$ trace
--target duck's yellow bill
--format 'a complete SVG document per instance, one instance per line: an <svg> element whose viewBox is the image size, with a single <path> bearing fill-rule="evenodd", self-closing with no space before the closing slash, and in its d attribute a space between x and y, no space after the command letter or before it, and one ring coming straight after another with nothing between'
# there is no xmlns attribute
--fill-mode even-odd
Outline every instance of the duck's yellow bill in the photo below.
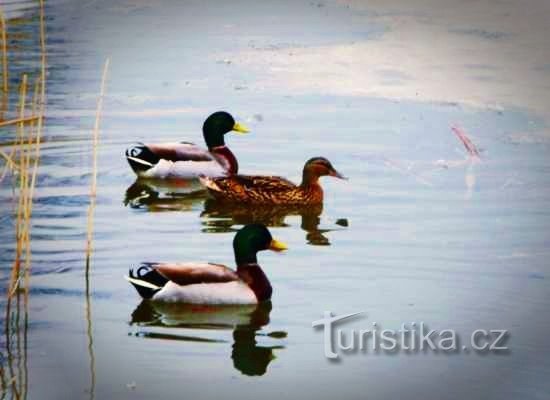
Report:
<svg viewBox="0 0 550 400"><path fill-rule="evenodd" d="M243 124L236 122L233 127L233 131L243 134L250 132L250 130Z"/></svg>
<svg viewBox="0 0 550 400"><path fill-rule="evenodd" d="M284 243L274 239L273 238L270 244L269 249L275 251L280 251L287 250L288 248L288 246Z"/></svg>

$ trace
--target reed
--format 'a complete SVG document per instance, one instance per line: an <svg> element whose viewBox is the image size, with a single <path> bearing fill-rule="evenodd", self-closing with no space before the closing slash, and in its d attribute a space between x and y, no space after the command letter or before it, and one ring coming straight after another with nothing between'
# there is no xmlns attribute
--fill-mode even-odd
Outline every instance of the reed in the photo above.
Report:
<svg viewBox="0 0 550 400"><path fill-rule="evenodd" d="M30 228L30 213L28 209L29 179L29 167L31 156L31 148L33 141L32 131L27 132L24 122L20 122L16 127L16 136L12 151L13 157L12 162L16 164L16 169L18 173L17 189L16 193L17 197L15 213L15 229L16 249L8 289L5 320L5 333L10 389L13 396L17 399L22 398L23 383L26 379L23 372L26 369L22 366L22 345L21 326L21 294L19 290L21 282L21 270L22 258L27 257L28 251L25 247L29 245L29 241L25 240ZM20 119L25 117L27 106L27 95L28 79L27 75L23 73L19 87L19 95L18 114ZM12 299L16 294L15 313L12 309ZM26 306L23 310L25 314L23 321L27 321L28 310ZM15 346L16 356L14 356L12 346ZM26 343L22 344L26 349Z"/></svg>
<svg viewBox="0 0 550 400"><path fill-rule="evenodd" d="M100 92L97 104L95 120L92 136L93 144L92 157L93 161L92 170L92 177L90 191L90 202L88 210L87 221L86 259L86 276L89 272L89 264L92 248L93 232L94 214L96 202L97 186L97 158L99 139L99 132L105 87L110 60L107 58L104 65L100 89Z"/></svg>
<svg viewBox="0 0 550 400"><path fill-rule="evenodd" d="M0 38L2 42L0 49L2 60L2 99L0 105L0 121L4 120L4 113L8 110L9 90L8 67L7 47L6 28L5 19L2 11L0 7Z"/></svg>
<svg viewBox="0 0 550 400"><path fill-rule="evenodd" d="M3 120L4 113L8 111L8 105L7 56L5 34L6 25L2 15L0 15L0 36L2 40L1 54L2 58L2 97L0 105L0 127L15 126L16 132L15 139L11 145L10 155L1 151L0 156L7 161L0 179L0 183L9 169L14 173L15 223L15 252L7 294L5 321L5 348L7 357L2 356L6 361L6 369L0 363L0 381L2 392L1 399L9 391L13 399L26 399L28 384L27 351L28 314L31 260L31 219L35 186L40 157L41 138L45 112L46 57L44 17L44 2L40 0L40 74L34 81L34 88L30 105L28 99L29 78L26 74L22 74L19 86L19 97L16 117L8 121Z"/></svg>
<svg viewBox="0 0 550 400"><path fill-rule="evenodd" d="M38 115L30 115L32 116L28 116L11 120L7 120L0 122L0 127L5 127L22 123L31 123L36 121L41 117Z"/></svg>
<svg viewBox="0 0 550 400"><path fill-rule="evenodd" d="M14 170L18 168L16 164L13 162L12 157L4 152L5 151L0 150L0 156L5 159L6 163L6 166L10 169ZM1 183L1 179L0 181Z"/></svg>
<svg viewBox="0 0 550 400"><path fill-rule="evenodd" d="M93 346L93 335L91 297L90 262L92 249L94 214L96 204L97 190L97 175L98 163L97 159L98 151L100 123L108 71L110 62L109 58L107 58L104 65L100 88L100 92L97 104L95 120L92 135L93 148L92 151L92 177L90 189L90 202L87 217L86 261L85 276L85 309L88 344L88 350L90 362L90 380L89 399L93 400L95 396L95 383L96 379L95 372L95 358Z"/></svg>
<svg viewBox="0 0 550 400"><path fill-rule="evenodd" d="M24 124L20 123L17 127L16 141L15 148L18 154L19 166L18 164L19 174L19 178L18 199L16 213L16 223L15 227L16 245L15 259L13 263L9 289L9 294L8 299L12 297L19 284L19 277L23 241L22 238L22 232L26 221L23 218L24 212L23 208L26 201L25 197L26 191L27 178L26 159L25 155L26 151L24 138L25 132ZM27 89L27 75L24 74L21 80L19 92L19 118L23 118L25 113Z"/></svg>
<svg viewBox="0 0 550 400"><path fill-rule="evenodd" d="M42 126L40 123L36 126L31 122L27 145L28 149L26 164L27 170L29 171L27 175L29 179L28 184L28 188L24 206L24 217L27 222L23 234L25 253L24 275L25 289L25 303L28 304L28 290L30 283L31 253L30 233L31 223L30 224L33 206L34 191L36 184L36 178L40 155L40 142ZM41 97L39 88L41 80L39 77L35 82L31 111L33 115L37 113ZM32 168L29 169L31 162L31 151L34 144L34 150ZM40 114L38 121L42 121L42 114Z"/></svg>

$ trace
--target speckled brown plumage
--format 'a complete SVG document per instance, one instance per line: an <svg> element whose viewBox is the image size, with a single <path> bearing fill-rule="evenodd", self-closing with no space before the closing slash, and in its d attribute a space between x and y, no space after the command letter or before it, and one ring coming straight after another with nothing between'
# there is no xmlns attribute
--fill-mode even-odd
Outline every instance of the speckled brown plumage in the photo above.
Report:
<svg viewBox="0 0 550 400"><path fill-rule="evenodd" d="M323 200L323 191L319 183L319 177L327 175L339 178L343 178L325 158L317 157L309 160L304 166L302 183L297 185L281 177L273 176L254 176L236 175L218 178L204 178L200 181L206 186L212 196L218 200L246 204L300 205L308 205L321 204Z"/></svg>

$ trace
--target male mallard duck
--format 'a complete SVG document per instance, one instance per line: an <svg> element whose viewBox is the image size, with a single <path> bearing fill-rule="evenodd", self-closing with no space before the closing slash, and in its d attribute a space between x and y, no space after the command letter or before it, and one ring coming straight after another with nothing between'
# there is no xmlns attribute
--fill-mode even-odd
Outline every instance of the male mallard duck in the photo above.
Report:
<svg viewBox="0 0 550 400"><path fill-rule="evenodd" d="M347 179L337 171L325 157L315 157L307 161L304 167L302 183L298 186L282 177L268 176L254 176L234 175L227 177L212 178L206 177L200 177L201 182L209 191L214 198L223 201L251 204L292 205L315 205L323 202L323 191L319 183L319 177L328 175L341 179Z"/></svg>
<svg viewBox="0 0 550 400"><path fill-rule="evenodd" d="M222 111L214 113L207 118L203 125L203 135L208 151L190 142L151 144L138 144L126 150L126 157L131 167L139 177L150 178L195 178L200 175L211 176L223 176L227 174L234 174L238 172L238 164L236 158L225 144L224 139L224 134L233 131L240 133L250 132L243 124L237 123L229 113Z"/></svg>
<svg viewBox="0 0 550 400"><path fill-rule="evenodd" d="M134 271L130 269L128 280L143 298L157 301L176 302L199 304L254 304L271 299L272 288L268 279L257 262L256 252L269 249L276 251L281 251L287 249L286 245L272 238L270 232L264 225L252 224L244 227L236 233L233 243L234 251L237 267L235 271L223 265L208 263L144 263Z"/></svg>

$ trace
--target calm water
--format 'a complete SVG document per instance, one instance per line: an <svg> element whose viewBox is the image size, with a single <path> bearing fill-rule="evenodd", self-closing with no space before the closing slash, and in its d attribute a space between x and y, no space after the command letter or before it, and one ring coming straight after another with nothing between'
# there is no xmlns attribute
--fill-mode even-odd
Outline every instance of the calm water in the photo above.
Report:
<svg viewBox="0 0 550 400"><path fill-rule="evenodd" d="M218 4L188 1L150 5L145 1L47 2L48 92L47 118L33 215L32 272L27 353L2 340L2 365L8 371L8 360L27 369L29 399L66 399L233 398L394 398L405 393L412 399L548 398L550 307L550 211L550 144L546 116L529 104L508 103L493 93L512 93L521 83L538 95L550 82L544 54L533 60L532 70L546 81L524 75L508 80L500 60L486 60L479 54L522 45L515 27L502 32L480 17L468 24L454 23L437 42L459 43L469 58L433 58L410 68L406 34L396 51L394 33L415 23L431 28L446 21L442 11L425 6L374 3L288 1L258 4L251 1ZM201 194L187 195L188 187L136 181L122 154L132 142L190 140L202 144L201 126L206 115L224 108L251 127L250 136L227 135L227 142L238 158L243 173L277 174L298 181L306 158L321 155L329 158L337 169L350 178L348 182L324 178L325 200L322 212L301 215L221 208ZM231 242L235 231L250 220L263 220L290 249L286 254L261 253L259 259L275 289L271 303L258 308L172 307L143 303L123 278L129 267L141 261L208 260L233 266ZM476 329L508 329L510 352L498 354L459 353L341 354L339 362L329 362L323 355L323 333L310 327L327 309L337 314L365 311L367 315L342 325L347 329L370 328L375 320L381 328L398 329L402 323L424 322L432 329L455 329L464 340ZM99 152L98 193L91 274L90 319L86 318L84 249L91 163L91 132L104 58L111 57ZM13 86L22 72L36 74L36 8L33 2L6 2ZM10 177L1 183L0 276L4 295L14 252ZM456 93L440 83L441 98L427 93L436 82L420 79L426 64L459 72L445 77ZM481 150L481 163L466 162L466 151L449 128L457 122ZM369 47L405 54L403 64L383 56L379 70L367 69ZM517 12L513 5L494 1L488 9L498 16ZM485 98L460 92L461 80L479 88ZM8 151L15 130L2 127L2 150ZM407 91L418 84L418 93Z"/></svg>

